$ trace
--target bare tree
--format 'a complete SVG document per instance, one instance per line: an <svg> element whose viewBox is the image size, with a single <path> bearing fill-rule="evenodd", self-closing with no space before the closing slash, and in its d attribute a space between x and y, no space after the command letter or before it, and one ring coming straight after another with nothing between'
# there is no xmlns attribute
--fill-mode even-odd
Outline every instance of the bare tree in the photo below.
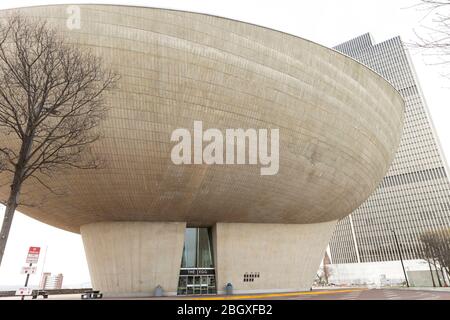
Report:
<svg viewBox="0 0 450 320"><path fill-rule="evenodd" d="M433 265L437 276L440 287L442 284L439 276L439 272L441 273L443 284L446 285L446 278L448 279L450 276L450 230L441 230L437 231L428 231L421 234L420 239L423 245L423 258Z"/></svg>
<svg viewBox="0 0 450 320"><path fill-rule="evenodd" d="M20 15L14 14L4 20L0 27L0 133L3 137L4 145L0 146L3 173L8 172L11 180L9 197L5 201L6 207L0 237L0 264L4 253L15 210L19 203L19 195L24 182L30 178L35 179L51 192L53 191L44 182L42 177L50 174L56 170L71 168L94 169L99 167L99 159L89 152L91 144L99 138L100 133L97 127L107 111L103 93L112 88L118 77L114 71L104 69L101 59L90 52L66 43L62 36L44 20L27 18Z"/></svg>
<svg viewBox="0 0 450 320"><path fill-rule="evenodd" d="M319 269L318 273L317 274L317 281L322 285L328 285L330 277L333 275L333 271L331 267L330 268L331 261L327 253L326 251L324 257L322 261L322 265Z"/></svg>
<svg viewBox="0 0 450 320"><path fill-rule="evenodd" d="M332 270L329 265L330 264L324 264L323 267L323 273L324 279L326 284L329 284L329 279L333 274Z"/></svg>
<svg viewBox="0 0 450 320"><path fill-rule="evenodd" d="M415 31L418 40L410 45L413 47L426 50L426 55L431 59L430 64L437 65L450 64L450 0L420 0L420 3L414 6L416 9L425 11L423 19L421 21L421 29L419 32ZM446 72L442 75L448 77L450 76L450 72Z"/></svg>

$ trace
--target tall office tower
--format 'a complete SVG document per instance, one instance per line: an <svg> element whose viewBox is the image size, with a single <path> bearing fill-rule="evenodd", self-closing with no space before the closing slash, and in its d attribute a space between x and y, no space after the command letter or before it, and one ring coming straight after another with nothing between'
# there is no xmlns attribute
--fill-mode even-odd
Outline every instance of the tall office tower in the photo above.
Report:
<svg viewBox="0 0 450 320"><path fill-rule="evenodd" d="M52 275L52 274L48 272L44 272L41 277L41 279L39 287L41 289L48 289L46 290L55 289L60 289L62 288L63 278L63 274L60 273L56 275Z"/></svg>
<svg viewBox="0 0 450 320"><path fill-rule="evenodd" d="M420 259L421 251L420 233L427 230L439 230L445 227L450 227L450 189L447 166L436 135L408 52L399 36L375 45L370 34L365 34L354 39L339 45L334 48L368 66L388 80L401 94L406 104L404 131L399 149L389 171L376 190L362 205L349 216L339 222L332 237L329 247L333 264L345 264L363 262L394 261L400 259L393 231L395 231L403 258L407 260Z"/></svg>

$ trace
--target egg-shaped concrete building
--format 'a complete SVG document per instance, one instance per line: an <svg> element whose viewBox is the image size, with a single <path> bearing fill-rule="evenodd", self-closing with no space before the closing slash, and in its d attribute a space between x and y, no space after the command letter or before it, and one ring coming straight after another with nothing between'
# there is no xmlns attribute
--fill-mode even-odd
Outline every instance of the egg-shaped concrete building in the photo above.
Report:
<svg viewBox="0 0 450 320"><path fill-rule="evenodd" d="M93 286L106 294L120 296L151 295L159 284L166 294L222 293L226 284L231 282L235 292L291 291L309 289L337 220L351 213L372 193L388 169L399 143L403 125L404 103L397 91L379 75L356 61L333 50L295 36L251 24L204 14L150 8L104 5L57 5L18 9L22 15L46 19L60 30L66 41L92 51L121 75L118 88L107 96L108 114L101 127L103 138L92 146L93 152L106 160L106 167L96 170L68 170L57 172L50 178L42 177L53 189L63 191L64 196L53 194L30 179L24 186L22 200L37 205L19 207L19 211L50 225L82 234ZM227 129L279 130L279 154L278 169L274 174L261 175L261 165L239 163L175 163L171 157L175 143L171 138L175 130L182 128L194 132L194 122L201 122L204 130L212 128L225 133ZM2 172L0 195L8 195L7 182L10 176ZM75 13L80 22L71 25ZM0 143L9 137L0 134ZM11 12L2 11L3 17Z"/></svg>

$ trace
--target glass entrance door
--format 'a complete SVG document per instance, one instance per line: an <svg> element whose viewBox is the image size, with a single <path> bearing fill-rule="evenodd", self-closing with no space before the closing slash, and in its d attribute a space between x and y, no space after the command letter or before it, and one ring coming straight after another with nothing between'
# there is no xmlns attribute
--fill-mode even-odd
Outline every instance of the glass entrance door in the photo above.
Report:
<svg viewBox="0 0 450 320"><path fill-rule="evenodd" d="M180 275L178 289L178 295L199 295L214 294L216 293L215 276L213 275Z"/></svg>

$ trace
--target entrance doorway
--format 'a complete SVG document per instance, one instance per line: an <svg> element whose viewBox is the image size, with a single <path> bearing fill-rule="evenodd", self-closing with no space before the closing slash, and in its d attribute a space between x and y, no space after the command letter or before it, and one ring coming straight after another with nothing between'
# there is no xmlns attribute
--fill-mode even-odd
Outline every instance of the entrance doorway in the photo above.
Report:
<svg viewBox="0 0 450 320"><path fill-rule="evenodd" d="M195 295L214 294L216 293L215 274L207 275L184 275L180 274L178 290L178 295Z"/></svg>
<svg viewBox="0 0 450 320"><path fill-rule="evenodd" d="M178 295L190 295L215 294L216 292L215 271L213 257L211 231L209 228L186 228L184 246L178 286Z"/></svg>

